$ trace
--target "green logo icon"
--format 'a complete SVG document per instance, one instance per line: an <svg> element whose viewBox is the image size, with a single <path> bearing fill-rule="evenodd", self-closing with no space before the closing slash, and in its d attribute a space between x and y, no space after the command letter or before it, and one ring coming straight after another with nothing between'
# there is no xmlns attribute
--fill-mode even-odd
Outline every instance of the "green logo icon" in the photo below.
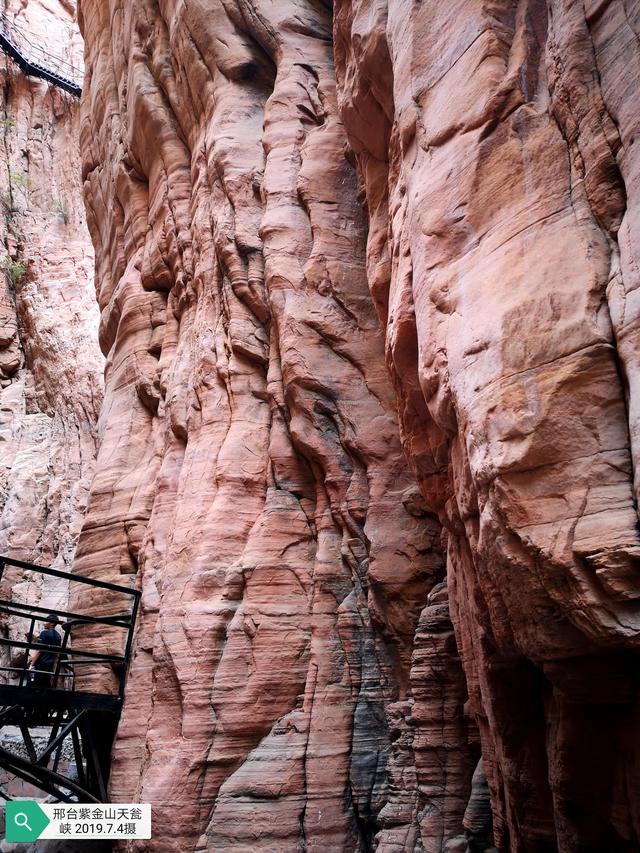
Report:
<svg viewBox="0 0 640 853"><path fill-rule="evenodd" d="M6 823L6 841L11 842L20 842L36 840L51 821L36 801L28 800L18 801L6 801L6 813L5 817Z"/></svg>

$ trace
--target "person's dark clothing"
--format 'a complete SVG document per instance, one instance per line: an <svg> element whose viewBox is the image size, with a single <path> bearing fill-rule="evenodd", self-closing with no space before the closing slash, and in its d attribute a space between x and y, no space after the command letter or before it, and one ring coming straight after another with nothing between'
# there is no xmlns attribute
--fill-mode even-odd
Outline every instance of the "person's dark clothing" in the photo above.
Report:
<svg viewBox="0 0 640 853"><path fill-rule="evenodd" d="M53 671L55 667L56 654L48 651L42 651L39 656L36 662L36 669L43 670ZM40 634L37 641L38 643L61 646L61 637L55 629L44 629Z"/></svg>
<svg viewBox="0 0 640 853"><path fill-rule="evenodd" d="M33 686L44 689L52 687L52 672L46 671L46 672L35 669L31 671L32 682ZM36 662L36 669L39 663Z"/></svg>
<svg viewBox="0 0 640 853"><path fill-rule="evenodd" d="M38 687L51 687L51 673L55 670L56 653L47 651L42 651L39 656L34 665L33 680L34 685ZM37 642L40 643L59 646L61 645L61 637L55 629L44 629L38 637Z"/></svg>

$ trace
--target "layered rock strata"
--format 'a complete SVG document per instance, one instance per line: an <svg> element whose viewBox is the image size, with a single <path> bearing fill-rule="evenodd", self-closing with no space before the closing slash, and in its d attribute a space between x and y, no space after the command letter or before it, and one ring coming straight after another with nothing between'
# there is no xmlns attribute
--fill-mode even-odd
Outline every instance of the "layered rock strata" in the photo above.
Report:
<svg viewBox="0 0 640 853"><path fill-rule="evenodd" d="M89 575L139 583L144 606L112 777L112 798L154 801L158 818L150 850L479 850L491 842L486 796L491 799L494 842L500 851L633 851L638 849L638 526L634 459L637 454L635 133L640 5L629 2L469 2L417 4L339 0L332 15L321 3L82 1L81 16L88 61L81 140L88 220L94 243L107 381L103 441L75 568ZM467 681L459 670L449 607ZM395 410L411 475L402 458Z"/></svg>
<svg viewBox="0 0 640 853"><path fill-rule="evenodd" d="M380 327L367 285L365 266L366 223L358 196L357 179L337 112L329 10L316 3L238 6L82 0L79 16L86 44L87 73L82 106L81 149L88 221L95 247L101 345L107 357L104 427L92 493L74 568L85 575L140 584L143 602L125 709L114 754L110 793L114 800L154 802L154 838L131 849L197 851L302 850L441 849L447 838L460 837L477 753L462 707L467 698L444 602L427 597L444 575L439 522L429 514L403 457ZM95 674L88 685L105 687L108 679Z"/></svg>
<svg viewBox="0 0 640 853"><path fill-rule="evenodd" d="M367 251L368 280L386 335L386 356L398 396L404 447L431 509L436 510L447 532L447 572L454 624L482 744L483 764L491 796L496 844L501 851L635 851L639 849L638 650L640 619L640 546L637 511L638 467L638 112L640 4L629 2L465 2L418 4L338 0L334 18L335 51L342 117L362 175L370 226Z"/></svg>
<svg viewBox="0 0 640 853"><path fill-rule="evenodd" d="M2 245L0 284L0 554L61 569L70 569L85 510L96 453L97 419L102 399L103 358L96 341L98 320L93 283L94 255L84 216L78 147L79 127L79 102L39 81L26 78L4 54L0 54L0 238ZM78 62L83 52L71 4L64 2L43 3L33 0L8 3L5 14L59 55ZM67 587L52 579L43 588L30 576L8 569L14 599L54 606L66 603ZM15 631L24 634L24 624L15 623Z"/></svg>

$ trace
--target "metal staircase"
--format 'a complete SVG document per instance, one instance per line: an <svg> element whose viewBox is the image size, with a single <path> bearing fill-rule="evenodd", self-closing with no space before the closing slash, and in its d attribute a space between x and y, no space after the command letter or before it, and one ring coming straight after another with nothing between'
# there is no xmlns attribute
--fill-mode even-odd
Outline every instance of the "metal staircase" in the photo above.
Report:
<svg viewBox="0 0 640 853"><path fill-rule="evenodd" d="M112 747L124 699L124 689L140 595L137 590L7 558L0 556L0 596L0 631L0 651L4 654L0 667L0 738L9 730L13 737L4 737L0 752L0 770L33 785L60 802L105 802ZM25 576L37 583L49 576L69 582L70 600L91 600L91 614L24 604L8 593ZM38 686L31 680L33 672L28 669L28 654L38 650L55 654L56 662L46 687ZM54 615L62 634L60 646L37 642L36 622L43 622L49 614ZM60 766L64 748L71 758L66 771ZM114 608L118 610L110 615L96 616L92 612ZM0 798L12 799L0 786ZM98 690L86 689L93 684L101 685ZM108 643L109 653L99 650ZM18 748L8 749L11 739ZM77 690L78 680L85 689ZM101 607L95 607L103 599Z"/></svg>
<svg viewBox="0 0 640 853"><path fill-rule="evenodd" d="M42 79L78 98L81 96L83 71L65 60L47 51L41 46L33 43L25 31L4 13L0 13L0 49L14 61L25 75Z"/></svg>

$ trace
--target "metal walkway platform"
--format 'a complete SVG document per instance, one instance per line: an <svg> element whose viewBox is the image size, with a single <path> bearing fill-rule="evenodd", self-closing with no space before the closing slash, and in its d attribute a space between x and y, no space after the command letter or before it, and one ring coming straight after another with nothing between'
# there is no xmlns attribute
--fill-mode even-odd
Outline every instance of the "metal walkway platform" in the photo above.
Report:
<svg viewBox="0 0 640 853"><path fill-rule="evenodd" d="M18 734L18 749L8 749L9 737L0 745L0 769L36 787L56 800L66 802L106 802L111 751L124 699L124 689L140 595L137 590L7 558L0 556L0 596L0 642L0 738L9 727ZM36 584L48 576L68 582L71 601L90 592L92 613L100 595L105 599L105 609L117 605L116 613L100 616L22 603L9 593L25 576ZM39 671L45 685L38 686L28 662L29 653L38 651L54 654L54 669ZM62 631L59 646L40 642L36 624L54 616L56 628ZM72 758L66 771L60 766L64 748ZM0 787L0 797L10 800L9 794ZM101 685L98 692L86 688L92 684ZM99 648L107 643L110 650L107 654ZM45 731L46 745L38 744ZM76 689L76 678L82 689Z"/></svg>
<svg viewBox="0 0 640 853"><path fill-rule="evenodd" d="M46 49L30 40L27 33L4 13L0 13L0 49L14 61L25 75L42 79L78 98L81 96L83 71L62 58L50 53Z"/></svg>

